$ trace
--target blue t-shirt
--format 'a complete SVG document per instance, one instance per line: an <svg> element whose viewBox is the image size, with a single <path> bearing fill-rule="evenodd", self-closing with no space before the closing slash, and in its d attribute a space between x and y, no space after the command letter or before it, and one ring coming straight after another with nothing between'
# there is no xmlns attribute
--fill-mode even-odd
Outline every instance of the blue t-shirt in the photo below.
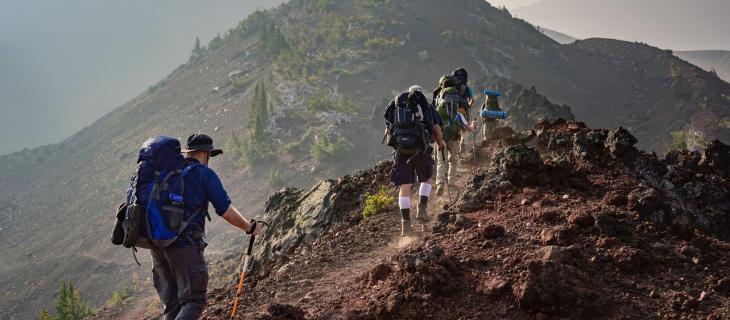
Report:
<svg viewBox="0 0 730 320"><path fill-rule="evenodd" d="M226 212L231 204L231 201L218 176L212 169L205 165L200 164L196 159L187 158L188 165L194 165L184 179L185 186L184 195L184 199L186 216L193 214L197 209L202 211L190 221L191 225L181 234L190 234L196 228L202 235L204 232L206 215L210 203L212 204L216 213L221 216ZM190 245L187 237L182 236L172 245L177 246Z"/></svg>

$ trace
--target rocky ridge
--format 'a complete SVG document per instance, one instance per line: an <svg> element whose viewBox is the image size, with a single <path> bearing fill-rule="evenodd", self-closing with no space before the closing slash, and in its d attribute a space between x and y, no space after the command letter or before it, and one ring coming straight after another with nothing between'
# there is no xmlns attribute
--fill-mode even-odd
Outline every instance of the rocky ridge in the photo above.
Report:
<svg viewBox="0 0 730 320"><path fill-rule="evenodd" d="M277 254L262 253L251 281L247 281L244 302L249 307L239 318L272 319L418 319L426 316L437 319L584 319L663 319L667 318L724 319L730 315L730 287L728 227L730 223L728 171L730 147L715 141L703 152L672 152L663 159L635 148L636 140L626 129L593 130L578 122L560 120L537 124L535 148L520 144L500 147L478 173L466 179L455 203L436 215L434 223L421 237L405 242L397 237L398 219L395 212L362 219L360 194L384 184L389 165L383 162L374 169L335 181L323 182L308 191L283 190L270 198L266 216L273 221L271 236L257 244ZM231 300L229 285L212 290L206 319L217 319L228 310ZM307 203L321 203L319 209L307 210Z"/></svg>

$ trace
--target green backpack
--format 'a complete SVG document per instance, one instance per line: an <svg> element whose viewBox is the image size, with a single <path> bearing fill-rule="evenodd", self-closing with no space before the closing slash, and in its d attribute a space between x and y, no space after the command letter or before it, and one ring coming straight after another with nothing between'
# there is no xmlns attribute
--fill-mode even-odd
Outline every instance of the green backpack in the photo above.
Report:
<svg viewBox="0 0 730 320"><path fill-rule="evenodd" d="M436 101L437 110L441 119L444 124L442 128L443 137L445 141L452 141L460 139L460 133L462 130L462 123L456 120L461 100L458 89L455 87L441 88L441 90Z"/></svg>

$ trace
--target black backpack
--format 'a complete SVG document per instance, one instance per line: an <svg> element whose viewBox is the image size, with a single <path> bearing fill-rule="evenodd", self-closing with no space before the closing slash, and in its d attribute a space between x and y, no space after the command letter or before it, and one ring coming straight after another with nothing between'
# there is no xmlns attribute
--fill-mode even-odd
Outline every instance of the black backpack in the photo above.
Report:
<svg viewBox="0 0 730 320"><path fill-rule="evenodd" d="M388 145L392 147L403 154L410 154L425 150L427 146L428 133L423 122L423 113L427 106L421 106L426 99L418 92L401 94L393 101L393 116L392 123L388 123Z"/></svg>

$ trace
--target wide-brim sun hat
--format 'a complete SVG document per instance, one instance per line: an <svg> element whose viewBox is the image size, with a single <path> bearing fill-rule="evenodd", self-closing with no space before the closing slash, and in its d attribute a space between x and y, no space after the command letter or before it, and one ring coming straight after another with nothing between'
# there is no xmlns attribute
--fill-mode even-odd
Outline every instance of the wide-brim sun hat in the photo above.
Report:
<svg viewBox="0 0 730 320"><path fill-rule="evenodd" d="M223 150L215 148L213 143L213 139L209 136L205 134L199 132L191 135L187 139L187 144L185 149L181 150L182 152L205 151L210 152L212 157L219 156L217 155L223 154Z"/></svg>

